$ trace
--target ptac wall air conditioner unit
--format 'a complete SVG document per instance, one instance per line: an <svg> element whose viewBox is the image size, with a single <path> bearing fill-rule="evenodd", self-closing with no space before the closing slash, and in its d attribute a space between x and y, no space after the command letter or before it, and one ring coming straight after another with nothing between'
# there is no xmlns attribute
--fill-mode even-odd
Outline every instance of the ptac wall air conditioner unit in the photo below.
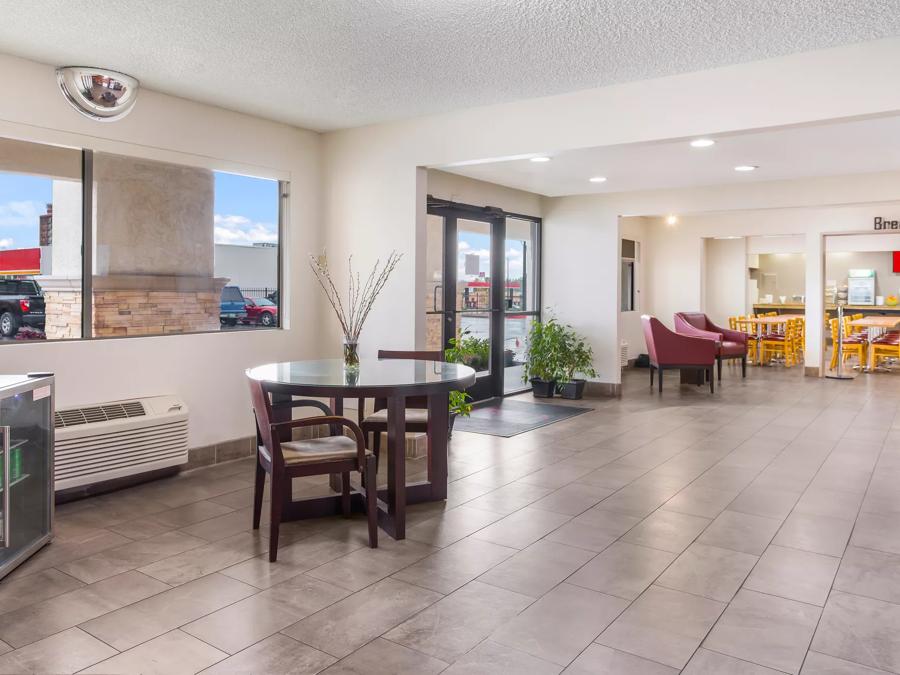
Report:
<svg viewBox="0 0 900 675"><path fill-rule="evenodd" d="M179 465L188 462L188 407L175 396L155 396L58 410L55 414L55 490L60 491Z"/></svg>

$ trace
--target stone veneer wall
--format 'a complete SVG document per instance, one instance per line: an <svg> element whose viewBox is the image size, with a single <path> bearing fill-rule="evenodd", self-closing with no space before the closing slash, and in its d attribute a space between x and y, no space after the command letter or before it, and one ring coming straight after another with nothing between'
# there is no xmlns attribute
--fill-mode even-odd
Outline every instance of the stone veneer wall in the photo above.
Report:
<svg viewBox="0 0 900 675"><path fill-rule="evenodd" d="M220 292L203 291L141 290L100 290L93 293L93 332L96 337L151 335L219 330Z"/></svg>
<svg viewBox="0 0 900 675"><path fill-rule="evenodd" d="M78 289L52 289L44 288L45 312L45 333L48 340L70 339L82 337L81 332L82 292Z"/></svg>

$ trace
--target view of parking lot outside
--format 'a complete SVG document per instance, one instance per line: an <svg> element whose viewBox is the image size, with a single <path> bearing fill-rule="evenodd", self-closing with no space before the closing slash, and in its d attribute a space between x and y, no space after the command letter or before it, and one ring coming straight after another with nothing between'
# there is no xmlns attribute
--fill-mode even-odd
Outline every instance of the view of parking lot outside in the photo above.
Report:
<svg viewBox="0 0 900 675"><path fill-rule="evenodd" d="M175 333L195 330L264 328L279 326L278 258L279 186L277 181L96 153L94 186L95 212L93 328L94 336ZM0 139L0 340L64 339L81 337L82 258L81 151Z"/></svg>

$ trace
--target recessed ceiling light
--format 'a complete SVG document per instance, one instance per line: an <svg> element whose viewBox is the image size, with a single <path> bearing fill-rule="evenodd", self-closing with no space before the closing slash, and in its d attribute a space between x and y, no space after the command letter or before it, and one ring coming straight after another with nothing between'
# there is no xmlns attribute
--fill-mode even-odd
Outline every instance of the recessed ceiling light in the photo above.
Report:
<svg viewBox="0 0 900 675"><path fill-rule="evenodd" d="M674 215L670 215L666 217L666 224L669 225L676 225L678 222L678 217Z"/></svg>
<svg viewBox="0 0 900 675"><path fill-rule="evenodd" d="M549 162L552 158L546 156L537 156L535 157L530 158L531 163L532 162L539 163L545 162Z"/></svg>
<svg viewBox="0 0 900 675"><path fill-rule="evenodd" d="M603 183L607 181L607 178L603 176L590 177L589 182L596 183Z"/></svg>
<svg viewBox="0 0 900 675"><path fill-rule="evenodd" d="M750 172L755 170L760 167L753 165L739 165L734 167L734 170L738 172Z"/></svg>
<svg viewBox="0 0 900 675"><path fill-rule="evenodd" d="M709 147L715 144L715 140L704 138L699 138L701 139L696 139L690 142L691 147L698 148L704 148Z"/></svg>

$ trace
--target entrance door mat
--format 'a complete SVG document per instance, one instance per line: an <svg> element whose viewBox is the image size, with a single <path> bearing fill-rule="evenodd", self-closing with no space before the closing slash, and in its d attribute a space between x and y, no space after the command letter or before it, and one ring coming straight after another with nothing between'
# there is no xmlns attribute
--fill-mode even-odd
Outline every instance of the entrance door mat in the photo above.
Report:
<svg viewBox="0 0 900 675"><path fill-rule="evenodd" d="M454 430L498 436L509 438L593 410L593 408L564 405L559 405L500 399L487 405L476 407L468 418L457 418L454 425Z"/></svg>

